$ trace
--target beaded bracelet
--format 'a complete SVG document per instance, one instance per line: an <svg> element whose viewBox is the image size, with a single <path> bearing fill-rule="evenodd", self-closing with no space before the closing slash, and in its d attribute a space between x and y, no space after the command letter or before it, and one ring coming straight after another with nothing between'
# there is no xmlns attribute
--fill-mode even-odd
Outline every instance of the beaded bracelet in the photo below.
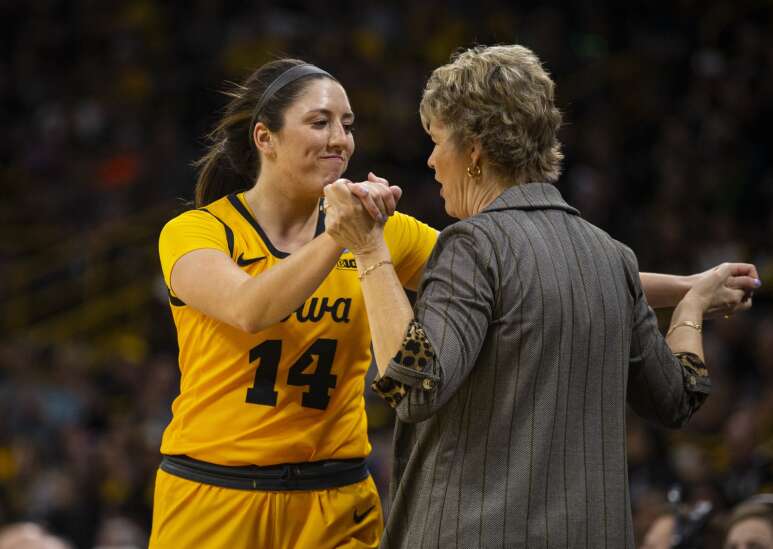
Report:
<svg viewBox="0 0 773 549"><path fill-rule="evenodd" d="M367 274L380 267L387 264L392 264L392 260L381 260L358 274L358 280L362 280Z"/></svg>

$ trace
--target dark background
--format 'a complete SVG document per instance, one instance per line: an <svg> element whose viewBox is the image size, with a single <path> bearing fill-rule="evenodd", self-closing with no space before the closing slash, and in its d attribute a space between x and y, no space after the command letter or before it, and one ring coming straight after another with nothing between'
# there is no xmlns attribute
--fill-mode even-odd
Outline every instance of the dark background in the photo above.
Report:
<svg viewBox="0 0 773 549"><path fill-rule="evenodd" d="M0 3L0 217L0 293L3 327L0 343L0 526L21 520L37 520L78 547L126 543L143 546L149 530L153 481L160 438L177 390L176 341L158 265L156 239L161 226L191 200L195 173L190 164L203 152L203 138L225 104L225 81L239 81L263 62L284 54L302 58L331 71L346 87L357 116L356 153L347 176L361 180L370 169L404 188L401 208L440 229L448 224L431 171L425 165L431 146L418 121L418 102L427 75L456 49L476 44L519 43L534 49L554 77L565 122L561 135L566 157L559 189L590 220L636 250L642 270L684 274L702 271L725 259L756 262L764 283L752 312L709 324L705 350L716 391L685 432L666 432L630 416L628 445L633 505L639 541L670 486L681 485L686 502L709 498L720 511L757 492L773 490L773 320L770 300L773 275L771 204L773 191L770 130L773 119L773 8L770 1L589 2L400 1L388 3L296 1L281 5L267 2L40 1ZM382 404L368 395L374 472L385 495L392 416Z"/></svg>

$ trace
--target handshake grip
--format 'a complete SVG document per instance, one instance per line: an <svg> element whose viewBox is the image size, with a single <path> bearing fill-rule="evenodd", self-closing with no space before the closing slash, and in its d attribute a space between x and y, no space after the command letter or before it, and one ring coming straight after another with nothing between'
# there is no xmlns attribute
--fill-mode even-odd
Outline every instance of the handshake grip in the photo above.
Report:
<svg viewBox="0 0 773 549"><path fill-rule="evenodd" d="M371 173L367 181L353 183L345 179L340 179L324 187L325 232L340 246L348 249L356 255L378 250L384 245L383 228L389 216L394 214L397 202L402 192L399 187L389 185L387 181L376 177Z"/></svg>
<svg viewBox="0 0 773 549"><path fill-rule="evenodd" d="M398 186L389 184L389 181L370 172L366 180L358 182L353 182L346 179L340 179L330 185L341 183L347 187L352 196L359 200L363 207L376 222L384 223L396 210L396 206L402 195L402 189ZM334 200L328 199L327 192L328 185L326 189L326 206L330 207Z"/></svg>

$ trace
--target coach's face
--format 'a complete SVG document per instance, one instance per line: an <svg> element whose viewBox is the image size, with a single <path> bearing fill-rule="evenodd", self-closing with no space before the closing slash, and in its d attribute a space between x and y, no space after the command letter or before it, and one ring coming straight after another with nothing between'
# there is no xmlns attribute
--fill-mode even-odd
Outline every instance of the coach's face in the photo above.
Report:
<svg viewBox="0 0 773 549"><path fill-rule="evenodd" d="M434 144L434 148L427 162L428 166L435 171L435 178L441 186L440 195L444 198L446 212L451 216L459 219L463 219L475 213L472 209L472 193L474 182L466 171L471 162L470 156L467 151L461 149L454 140L451 129L439 120L432 119L427 122L427 131Z"/></svg>

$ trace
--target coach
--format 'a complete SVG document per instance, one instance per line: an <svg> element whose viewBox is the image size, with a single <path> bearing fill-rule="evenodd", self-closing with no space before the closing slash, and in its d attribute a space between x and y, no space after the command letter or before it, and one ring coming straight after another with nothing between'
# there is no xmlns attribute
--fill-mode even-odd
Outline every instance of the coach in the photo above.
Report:
<svg viewBox="0 0 773 549"><path fill-rule="evenodd" d="M704 312L720 302L732 308L748 308L743 292L759 285L752 265L726 264L704 274L676 307L666 340L659 333L654 314L642 294L636 259L632 251L580 217L551 183L558 178L562 156L556 135L562 118L554 103L554 84L531 51L519 45L471 48L433 72L426 86L420 108L422 121L435 146L427 164L434 170L448 213L461 220L442 232L425 272L414 314L392 267L379 225L373 225L341 181L326 187L328 232L356 254L380 378L373 385L397 410L391 507L382 547L634 548L625 449L626 402L638 413L667 427L683 426L706 398L710 385L704 363L701 333Z"/></svg>

